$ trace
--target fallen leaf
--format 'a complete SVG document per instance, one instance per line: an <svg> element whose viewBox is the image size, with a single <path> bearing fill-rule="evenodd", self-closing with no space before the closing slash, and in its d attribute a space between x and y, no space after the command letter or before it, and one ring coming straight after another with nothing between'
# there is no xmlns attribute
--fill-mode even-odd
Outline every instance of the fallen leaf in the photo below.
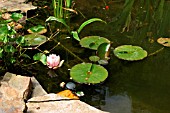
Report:
<svg viewBox="0 0 170 113"><path fill-rule="evenodd" d="M162 45L168 47L170 47L170 38L162 38L162 37L158 39L157 42Z"/></svg>
<svg viewBox="0 0 170 113"><path fill-rule="evenodd" d="M72 93L73 92L69 90L66 90L62 91L58 93L57 94L61 96L67 97L71 99L79 99L79 97Z"/></svg>

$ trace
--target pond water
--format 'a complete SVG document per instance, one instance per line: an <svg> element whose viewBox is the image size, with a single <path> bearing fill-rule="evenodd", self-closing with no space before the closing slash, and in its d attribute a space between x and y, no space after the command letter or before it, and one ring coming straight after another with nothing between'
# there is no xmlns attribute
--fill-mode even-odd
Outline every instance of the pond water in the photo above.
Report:
<svg viewBox="0 0 170 113"><path fill-rule="evenodd" d="M77 10L84 15L75 16L69 21L76 25L81 23L86 20L93 17L97 17L102 19L108 22L108 24L95 23L91 24L84 28L80 35L81 38L85 36L91 35L95 35L100 36L107 38L112 42L112 46L109 63L107 66L105 66L109 73L109 76L105 82L100 84L94 85L81 85L77 84L78 90L82 90L86 95L80 99L91 105L104 111L107 111L111 113L170 113L170 89L169 91L170 83L170 49L158 44L156 41L159 37L170 37L170 2L167 0L156 0L156 2L153 0L148 1L142 0L137 1L133 0L131 2L128 0L75 0ZM68 72L69 73L68 69L77 63L81 63L66 51L63 52L60 47L52 51L61 55L61 58L66 59L65 63L62 68L57 70L58 77L51 78L47 75L48 69L40 64L37 64L35 67L38 72L36 77L48 92L57 92L63 90L63 89L59 87L59 83L63 81L67 82L70 81ZM149 56L146 58L140 61L131 62L120 60L113 55L113 48L122 45L126 45L128 44L140 46L148 52ZM66 47L83 59L87 58L93 53L89 50L79 49L78 43L74 42L70 43L70 39L61 39L61 43ZM40 1L40 3L35 0L33 2L34 5L42 3L49 5L52 2L45 2ZM131 9L131 16L130 14L132 20L130 24L128 24L128 11ZM46 17L47 18L50 14L48 16L48 12L43 9ZM108 10L104 9L106 5L110 6ZM128 3L126 9L124 6L125 1ZM129 7L133 4L133 8ZM123 28L126 28L123 33ZM43 14L38 14L45 16Z"/></svg>
<svg viewBox="0 0 170 113"><path fill-rule="evenodd" d="M87 4L80 7L88 7L91 11L84 11L87 15L91 12L94 12L89 16L92 17L95 15L104 18L109 21L110 21L109 25L104 26L100 24L93 25L86 29L86 34L95 35L99 35L107 38L113 42L112 45L114 47L127 44L138 45L142 47L147 50L150 55L145 59L141 61L129 62L116 59L113 54L110 55L111 59L107 68L109 72L109 76L105 82L100 88L96 88L96 92L99 92L95 95L91 94L91 100L88 100L88 103L97 107L104 111L108 111L112 113L170 113L170 107L169 109L170 101L170 92L169 88L170 84L169 79L170 81L170 58L169 60L170 55L169 48L164 48L156 42L157 38L162 37L169 37L170 35L169 29L170 25L169 18L170 20L169 11L170 1L164 1L163 9L159 9L159 11L154 14L153 13L150 8L153 7L157 7L153 4L148 2L143 4L139 4L143 1L141 0L134 2L135 5L132 13L132 19L136 18L134 13L139 13L142 9L141 17L143 13L147 13L147 5L149 5L149 11L151 11L146 18L147 18L141 27L136 27L135 23L131 22L131 26L129 32L116 32L115 29L119 29L116 23L123 22L121 16L117 21L113 22L115 19L115 15L120 12L123 5L124 1L110 1L108 0L107 3L110 7L109 11L104 12L104 11L100 9L103 6L98 1L91 3L89 1L89 6L87 5L88 3L81 1L81 4ZM157 15L155 17L157 20L157 16L162 15L157 22L153 20L153 15ZM162 0L157 0L160 7ZM155 51L161 51L159 52L152 55ZM135 7L141 7L136 9ZM162 11L164 13L159 13ZM98 8L98 10L94 9Z"/></svg>

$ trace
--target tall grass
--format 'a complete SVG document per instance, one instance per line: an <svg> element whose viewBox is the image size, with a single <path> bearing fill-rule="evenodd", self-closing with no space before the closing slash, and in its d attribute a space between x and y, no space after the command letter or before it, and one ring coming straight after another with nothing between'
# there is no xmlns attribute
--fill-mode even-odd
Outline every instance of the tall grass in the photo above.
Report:
<svg viewBox="0 0 170 113"><path fill-rule="evenodd" d="M54 16L57 18L62 18L63 19L68 18L69 14L69 11L66 9L70 9L72 4L72 0L52 0L53 7L54 11Z"/></svg>

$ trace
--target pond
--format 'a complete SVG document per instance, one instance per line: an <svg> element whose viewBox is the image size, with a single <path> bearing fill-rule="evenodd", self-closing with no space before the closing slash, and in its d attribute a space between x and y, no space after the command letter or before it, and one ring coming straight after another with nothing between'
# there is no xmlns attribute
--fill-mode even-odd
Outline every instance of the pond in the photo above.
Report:
<svg viewBox="0 0 170 113"><path fill-rule="evenodd" d="M107 111L111 113L170 113L170 100L169 102L170 94L169 86L170 87L170 49L157 43L157 39L161 37L170 37L170 1L166 0L152 0L148 1L144 0L83 0L75 0L75 10L77 10L80 15L73 15L70 21L70 24L74 24L75 27L79 26L85 20L96 17L105 20L108 24L99 23L97 22L86 26L80 34L80 38L91 35L104 37L108 39L112 42L109 64L104 66L108 71L109 75L107 79L102 83L94 85L76 84L77 90L81 90L86 95L79 99L91 105L104 111ZM56 70L57 76L52 78L47 74L49 70L41 64L34 65L34 70L29 73L35 75L45 89L49 92L54 92L56 93L63 90L59 85L62 81L66 82L73 81L69 79L69 69L77 63L81 63L82 61L71 54L66 50L68 49L78 56L80 58L86 60L89 56L94 54L93 51L86 49L81 49L78 43L74 41L70 42L70 39L63 38L67 36L60 34L60 41L65 48L61 46L51 51L60 55L65 61L62 68ZM148 57L139 61L129 61L121 60L114 56L113 49L121 45L133 45L141 47L148 52ZM38 19L42 18L42 20L32 20L42 24L50 14L46 9L39 9L35 12L31 12L32 15L39 13ZM41 7L45 5L50 5L51 2L44 1L32 0L33 5L40 5ZM48 49L57 44L56 42L49 42L50 47L41 47Z"/></svg>

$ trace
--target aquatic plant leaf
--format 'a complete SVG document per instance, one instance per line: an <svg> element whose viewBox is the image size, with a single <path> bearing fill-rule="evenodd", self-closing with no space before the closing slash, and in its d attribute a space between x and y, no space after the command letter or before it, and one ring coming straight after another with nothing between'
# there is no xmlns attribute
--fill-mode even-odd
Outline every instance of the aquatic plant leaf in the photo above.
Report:
<svg viewBox="0 0 170 113"><path fill-rule="evenodd" d="M108 57L110 53L110 48L111 44L109 43L103 43L100 45L99 46L97 50L97 54L100 58L102 60L107 60L110 58Z"/></svg>
<svg viewBox="0 0 170 113"><path fill-rule="evenodd" d="M99 21L102 22L107 23L101 19L97 18L93 18L88 20L84 22L83 22L77 31L79 34L83 28L87 25L93 22Z"/></svg>
<svg viewBox="0 0 170 113"><path fill-rule="evenodd" d="M38 60L41 61L44 65L48 64L46 63L47 59L46 61L47 58L45 54L41 53L38 53L34 55L33 58L34 60Z"/></svg>
<svg viewBox="0 0 170 113"><path fill-rule="evenodd" d="M47 21L45 22L52 21L56 21L61 23L65 26L70 30L70 28L66 23L64 19L53 17L55 16L51 16L45 20Z"/></svg>
<svg viewBox="0 0 170 113"><path fill-rule="evenodd" d="M71 33L73 34L73 38L79 41L80 41L80 39L78 35L77 31L72 31Z"/></svg>
<svg viewBox="0 0 170 113"><path fill-rule="evenodd" d="M37 34L35 33L31 34L29 34L24 36L24 37L26 41L26 45L32 46L36 46L41 44L47 41L47 40L46 36Z"/></svg>
<svg viewBox="0 0 170 113"><path fill-rule="evenodd" d="M79 83L81 83L90 84L90 83L94 84L102 82L108 77L108 73L106 69L103 67L102 66L90 63L81 63L83 64L78 64L72 67L70 71L70 75L73 80Z"/></svg>
<svg viewBox="0 0 170 113"><path fill-rule="evenodd" d="M158 39L157 42L162 45L168 47L170 47L170 38L162 38L162 37Z"/></svg>
<svg viewBox="0 0 170 113"><path fill-rule="evenodd" d="M6 45L4 48L5 53L6 52L10 52L13 53L17 50L11 45Z"/></svg>
<svg viewBox="0 0 170 113"><path fill-rule="evenodd" d="M38 25L33 27L32 27L26 31L30 32L28 33L35 33L42 34L47 32L47 30L44 26L40 25Z"/></svg>
<svg viewBox="0 0 170 113"><path fill-rule="evenodd" d="M121 46L120 46L114 49L114 52L115 56L116 56L121 59L131 61L140 60L146 57L147 57L147 52L140 47L138 46L127 45L123 45Z"/></svg>
<svg viewBox="0 0 170 113"><path fill-rule="evenodd" d="M103 37L97 36L89 36L82 38L80 41L80 45L83 47L95 50L97 50L97 48L98 48L100 44L105 43L109 43L111 42L107 39Z"/></svg>
<svg viewBox="0 0 170 113"><path fill-rule="evenodd" d="M96 62L100 60L101 59L97 56L90 56L89 59L91 61Z"/></svg>
<svg viewBox="0 0 170 113"><path fill-rule="evenodd" d="M12 15L10 16L13 20L17 21L23 17L23 14L19 13L12 13Z"/></svg>
<svg viewBox="0 0 170 113"><path fill-rule="evenodd" d="M20 37L16 40L17 45L18 44L21 44L25 42L25 38L22 36Z"/></svg>

